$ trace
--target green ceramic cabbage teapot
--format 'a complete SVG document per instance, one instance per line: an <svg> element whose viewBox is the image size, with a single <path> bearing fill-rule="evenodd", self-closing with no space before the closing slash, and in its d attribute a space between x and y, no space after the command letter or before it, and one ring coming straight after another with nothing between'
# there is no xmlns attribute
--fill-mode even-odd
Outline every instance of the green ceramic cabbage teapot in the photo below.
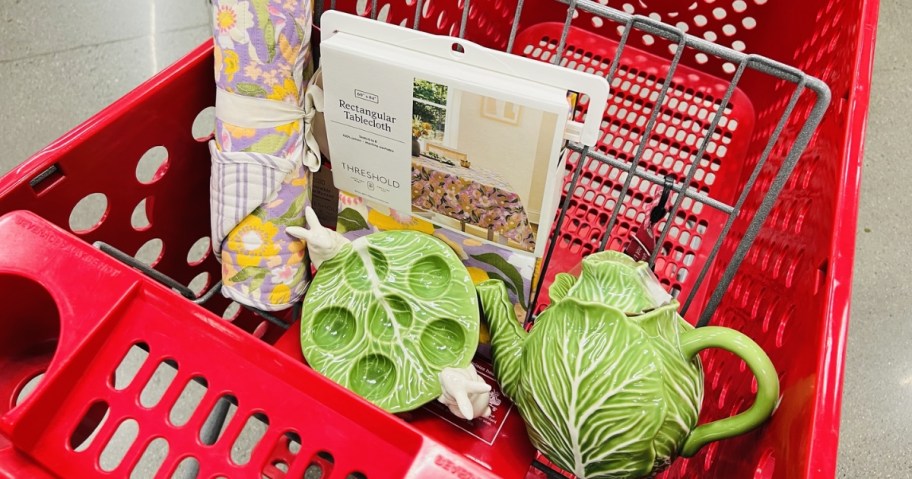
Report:
<svg viewBox="0 0 912 479"><path fill-rule="evenodd" d="M491 333L495 373L505 394L518 406L534 446L554 463L582 478L620 478L648 476L666 468L677 455L691 456L707 443L738 435L758 426L771 415L778 401L779 388L776 370L762 349L747 336L725 327L694 328L677 314L678 304L663 289L645 263L638 263L622 253L607 251L585 257L580 277L559 273L550 289L551 306L540 315L530 333L524 331L514 314L503 283L492 279L476 286ZM708 348L723 348L744 359L757 379L758 389L755 402L748 410L736 416L697 426L703 394L703 374L698 352Z"/></svg>

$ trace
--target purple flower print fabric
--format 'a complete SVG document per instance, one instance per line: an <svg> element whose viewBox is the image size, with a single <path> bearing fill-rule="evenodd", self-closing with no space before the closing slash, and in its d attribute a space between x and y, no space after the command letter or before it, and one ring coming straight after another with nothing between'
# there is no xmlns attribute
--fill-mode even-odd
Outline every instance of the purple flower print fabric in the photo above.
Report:
<svg viewBox="0 0 912 479"><path fill-rule="evenodd" d="M214 0L212 4L216 84L219 90L216 107L216 135L210 146L213 159L210 192L213 249L222 263L222 293L240 303L268 311L286 309L303 297L307 267L304 244L286 233L286 227L304 225L303 211L311 199L311 174L319 165L305 164L303 133L304 125L303 115L295 115L302 107L306 82L310 76L312 8L311 0ZM270 116L275 110L293 113L289 115Z"/></svg>

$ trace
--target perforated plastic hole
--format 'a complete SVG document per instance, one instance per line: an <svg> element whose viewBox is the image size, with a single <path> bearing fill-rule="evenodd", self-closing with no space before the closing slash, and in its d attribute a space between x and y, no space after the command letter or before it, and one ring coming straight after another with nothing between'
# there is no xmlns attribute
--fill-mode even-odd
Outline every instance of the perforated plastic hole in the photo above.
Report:
<svg viewBox="0 0 912 479"><path fill-rule="evenodd" d="M147 478L156 476L169 452L169 444L166 439L159 437L150 442L131 473L130 478L133 479Z"/></svg>
<svg viewBox="0 0 912 479"><path fill-rule="evenodd" d="M702 53L697 53L695 56L698 63L703 64L707 63L708 61L708 57L706 54Z"/></svg>
<svg viewBox="0 0 912 479"><path fill-rule="evenodd" d="M154 267L162 258L164 251L164 244L162 240L158 238L155 238L148 241L143 245L142 245L134 256L137 260L150 266Z"/></svg>
<svg viewBox="0 0 912 479"><path fill-rule="evenodd" d="M190 456L183 459L178 465L171 477L171 479L194 479L198 476L199 466L199 461L194 457Z"/></svg>
<svg viewBox="0 0 912 479"><path fill-rule="evenodd" d="M265 414L259 413L255 413L248 418L241 432L236 439L231 450L231 460L236 464L241 466L247 464L251 459L253 452L264 436L269 426L269 419Z"/></svg>
<svg viewBox="0 0 912 479"><path fill-rule="evenodd" d="M299 453L301 449L301 440L300 435L293 431L285 432L285 437L287 441L287 446L290 453L295 455Z"/></svg>
<svg viewBox="0 0 912 479"><path fill-rule="evenodd" d="M169 416L169 421L175 426L180 427L187 423L194 413L208 390L208 384L205 378L198 376L189 379L175 403L172 407Z"/></svg>
<svg viewBox="0 0 912 479"><path fill-rule="evenodd" d="M28 398L34 390L41 382L45 374L44 372L40 372L31 378L22 385L18 392L14 394L14 399L13 406L18 405Z"/></svg>
<svg viewBox="0 0 912 479"><path fill-rule="evenodd" d="M170 386L176 376L178 368L176 361L168 359L163 361L159 364L140 394L140 404L145 407L151 408L158 404L164 394Z"/></svg>
<svg viewBox="0 0 912 479"><path fill-rule="evenodd" d="M209 237L202 237L193 244L188 252L187 261L190 266L198 266L206 259L211 251L211 241Z"/></svg>
<svg viewBox="0 0 912 479"><path fill-rule="evenodd" d="M151 225L150 217L153 204L153 197L147 197L140 201L136 206L131 216L131 226L138 231L146 231Z"/></svg>
<svg viewBox="0 0 912 479"><path fill-rule="evenodd" d="M149 354L148 352L149 348L147 344L143 343L137 343L132 345L114 371L112 377L112 386L117 390L122 390L129 386L133 379L147 359Z"/></svg>
<svg viewBox="0 0 912 479"><path fill-rule="evenodd" d="M237 400L233 395L225 394L218 398L200 430L200 440L203 445L213 445L219 440L235 415ZM214 426L220 422L222 427L216 429Z"/></svg>
<svg viewBox="0 0 912 479"><path fill-rule="evenodd" d="M706 472L710 471L715 461L715 457L719 444L718 442L713 442L707 446L704 458L703 467Z"/></svg>
<svg viewBox="0 0 912 479"><path fill-rule="evenodd" d="M69 440L69 444L72 449L77 452L81 452L87 449L92 443L98 432L102 427L106 421L109 415L109 408L106 402L102 400L96 400L88 409L71 434Z"/></svg>
<svg viewBox="0 0 912 479"><path fill-rule="evenodd" d="M446 16L446 12L447 11L443 10L439 13L437 21L437 27L438 29L442 29L446 23L447 18Z"/></svg>
<svg viewBox="0 0 912 479"><path fill-rule="evenodd" d="M688 242L690 238L690 232L686 231L683 231L679 234L678 239L681 245L687 245Z"/></svg>
<svg viewBox="0 0 912 479"><path fill-rule="evenodd" d="M670 473L670 477L691 477L688 473L690 466L693 462L691 459L685 458L679 458L673 463L672 468L678 468L673 470L678 474Z"/></svg>
<svg viewBox="0 0 912 479"><path fill-rule="evenodd" d="M325 473L323 465L320 463L315 462L311 462L305 470L304 479L321 479L325 477Z"/></svg>
<svg viewBox="0 0 912 479"><path fill-rule="evenodd" d="M268 322L262 321L254 330L252 333L253 336L257 338L262 338L265 334L268 329Z"/></svg>
<svg viewBox="0 0 912 479"><path fill-rule="evenodd" d="M694 254L692 253L687 253L684 257L683 262L685 266L689 266L693 264Z"/></svg>
<svg viewBox="0 0 912 479"><path fill-rule="evenodd" d="M239 316L241 309L240 305L236 302L231 302L221 316L225 319L230 322L235 320Z"/></svg>
<svg viewBox="0 0 912 479"><path fill-rule="evenodd" d="M795 306L792 306L786 314L781 318L780 318L778 327L776 333L775 343L777 348L781 348L784 344L786 336L786 329L788 325L791 320L795 310Z"/></svg>
<svg viewBox="0 0 912 479"><path fill-rule="evenodd" d="M191 132L194 139L201 142L207 141L213 137L215 129L215 106L211 107L207 107L198 113L193 122L191 128Z"/></svg>
<svg viewBox="0 0 912 479"><path fill-rule="evenodd" d="M746 29L750 30L755 28L757 24L755 19L752 17L744 17L742 20L742 24Z"/></svg>
<svg viewBox="0 0 912 479"><path fill-rule="evenodd" d="M387 23L389 19L390 4L384 4L379 10L377 17L377 20L381 22Z"/></svg>
<svg viewBox="0 0 912 479"><path fill-rule="evenodd" d="M136 171L136 177L139 182L145 184L151 184L159 180L166 172L169 165L167 149L163 146L156 146L146 151L138 161Z"/></svg>
<svg viewBox="0 0 912 479"><path fill-rule="evenodd" d="M107 472L111 472L117 469L126 454L132 447L139 431L139 423L130 417L120 423L99 457L98 462L101 469Z"/></svg>
<svg viewBox="0 0 912 479"><path fill-rule="evenodd" d="M714 42L718 40L717 34L713 31L708 31L704 32L704 38L709 41Z"/></svg>
<svg viewBox="0 0 912 479"><path fill-rule="evenodd" d="M314 459L331 465L335 463L334 456L330 452L323 450L316 452Z"/></svg>
<svg viewBox="0 0 912 479"><path fill-rule="evenodd" d="M719 410L724 410L727 400L728 393L731 388L731 383L727 381L722 384L722 386L717 397L717 406Z"/></svg>
<svg viewBox="0 0 912 479"><path fill-rule="evenodd" d="M727 36L733 36L736 32L737 31L735 26L730 24L724 24L722 28L722 32Z"/></svg>
<svg viewBox="0 0 912 479"><path fill-rule="evenodd" d="M206 272L201 272L193 278L189 284L188 283L188 288L192 291L197 298L201 296L208 288L210 284L211 278L210 273Z"/></svg>
<svg viewBox="0 0 912 479"><path fill-rule="evenodd" d="M97 228L104 220L107 215L109 208L109 204L107 196L102 193L93 193L84 197L75 205L70 214L69 223L70 229L75 233L82 234L90 232Z"/></svg>
<svg viewBox="0 0 912 479"><path fill-rule="evenodd" d="M753 479L772 479L775 469L776 462L773 449L769 448L762 455L758 462Z"/></svg>
<svg viewBox="0 0 912 479"><path fill-rule="evenodd" d="M685 268L681 268L678 272L676 278L678 282L684 282L686 279L688 274L688 270Z"/></svg>

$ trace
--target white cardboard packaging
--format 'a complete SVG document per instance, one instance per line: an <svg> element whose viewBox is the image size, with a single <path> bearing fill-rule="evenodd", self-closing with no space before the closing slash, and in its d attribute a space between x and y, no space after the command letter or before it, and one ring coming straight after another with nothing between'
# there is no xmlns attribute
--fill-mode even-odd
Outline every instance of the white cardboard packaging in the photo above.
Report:
<svg viewBox="0 0 912 479"><path fill-rule="evenodd" d="M464 159L466 177L478 176L483 184L500 184L503 188L482 188L483 194L516 193L530 222L538 226L535 237L516 248L541 258L559 200L564 168L561 149L566 139L594 143L607 98L608 84L603 78L486 49L465 41L431 35L336 12L328 12L322 17L323 37L321 45L325 92L325 111L328 139L333 161L333 179L337 188L404 213L417 212L413 207L415 162L429 163L433 159L422 151L421 158L412 156L412 129L413 107L418 81L447 90L445 133L442 128L436 140L420 147L444 156L454 163ZM586 93L590 99L585 125L569 121L568 92ZM430 164L446 171L448 178L457 177L459 168ZM506 218L501 222L525 228L522 218ZM461 211L463 232L470 213ZM458 224L434 221L443 227L458 228ZM518 242L501 241L516 247ZM482 116L471 116L479 109Z"/></svg>

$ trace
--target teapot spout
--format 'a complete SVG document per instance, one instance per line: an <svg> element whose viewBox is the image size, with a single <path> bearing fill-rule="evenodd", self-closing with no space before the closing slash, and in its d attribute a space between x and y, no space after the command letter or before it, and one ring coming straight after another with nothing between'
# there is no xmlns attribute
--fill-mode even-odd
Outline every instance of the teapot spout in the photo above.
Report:
<svg viewBox="0 0 912 479"><path fill-rule="evenodd" d="M503 282L499 280L488 280L476 285L484 315L487 320L491 335L491 342L494 365L494 370L503 392L510 400L515 400L520 386L521 360L526 333L515 316L513 307L509 300L506 288Z"/></svg>

